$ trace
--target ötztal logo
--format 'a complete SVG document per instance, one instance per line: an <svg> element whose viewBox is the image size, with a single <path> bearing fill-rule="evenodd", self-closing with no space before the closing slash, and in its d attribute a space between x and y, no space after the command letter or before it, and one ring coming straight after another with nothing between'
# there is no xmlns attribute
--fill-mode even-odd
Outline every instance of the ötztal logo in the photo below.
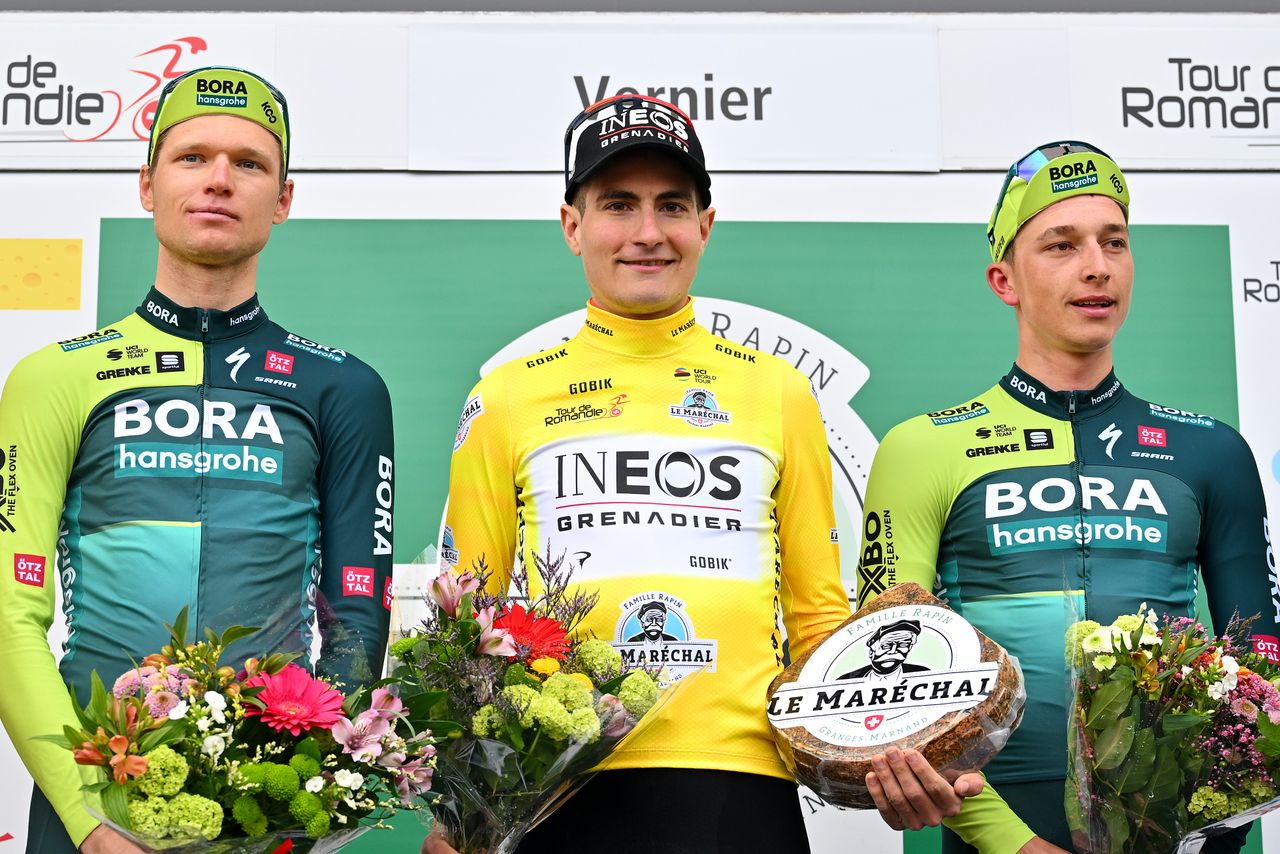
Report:
<svg viewBox="0 0 1280 854"><path fill-rule="evenodd" d="M1167 437L1166 430L1159 428L1150 427L1139 425L1138 430L1138 441L1140 445L1163 448L1167 446Z"/></svg>
<svg viewBox="0 0 1280 854"><path fill-rule="evenodd" d="M17 582L31 586L43 587L45 582L46 557L39 555L16 553L14 557L14 575Z"/></svg>
<svg viewBox="0 0 1280 854"><path fill-rule="evenodd" d="M0 126L8 128L59 128L66 141L89 142L109 137L148 140L158 105L160 92L164 85L191 69L179 66L200 64L190 62L195 56L208 50L207 42L198 36L186 36L144 51L134 57L129 70L137 86L95 90L80 87L77 82L64 79L55 61L29 54L9 62L5 70L6 90L0 103Z"/></svg>
<svg viewBox="0 0 1280 854"><path fill-rule="evenodd" d="M284 374L292 374L294 362L294 357L274 351L268 350L264 366L266 370Z"/></svg>
<svg viewBox="0 0 1280 854"><path fill-rule="evenodd" d="M352 566L343 566L343 596L361 596L374 597L374 577L375 573L373 568Z"/></svg>

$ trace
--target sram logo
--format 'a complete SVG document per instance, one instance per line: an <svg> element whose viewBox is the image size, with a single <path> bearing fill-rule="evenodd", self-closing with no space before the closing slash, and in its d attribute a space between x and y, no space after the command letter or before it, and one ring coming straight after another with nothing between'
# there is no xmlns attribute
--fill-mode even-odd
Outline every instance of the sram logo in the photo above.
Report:
<svg viewBox="0 0 1280 854"><path fill-rule="evenodd" d="M1078 500L1085 511L1100 509L1129 512L1145 507L1160 515L1168 515L1165 505L1151 481L1143 478L1135 478L1124 496L1118 502L1115 483L1106 478L1080 475L1077 483L1069 479L1057 477L1043 479L1026 488L1022 483L1010 482L988 484L986 489L985 512L988 519L1016 516L1024 512L1030 507L1043 512L1059 512L1074 506Z"/></svg>
<svg viewBox="0 0 1280 854"><path fill-rule="evenodd" d="M149 403L145 400L135 399L115 405L114 434L116 438L148 435L154 430L171 437L183 438L195 435L198 431L204 439L222 438L249 440L263 435L276 445L284 445L282 433L269 405L256 404L241 428L236 428L237 410L231 402L204 400L202 409L187 400L168 400L158 405L153 412Z"/></svg>

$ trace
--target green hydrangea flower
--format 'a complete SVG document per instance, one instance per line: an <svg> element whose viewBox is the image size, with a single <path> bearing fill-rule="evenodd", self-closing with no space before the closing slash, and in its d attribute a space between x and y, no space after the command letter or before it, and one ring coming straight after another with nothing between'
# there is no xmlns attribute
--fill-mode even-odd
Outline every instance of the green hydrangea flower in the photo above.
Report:
<svg viewBox="0 0 1280 854"><path fill-rule="evenodd" d="M170 797L181 791L188 775L188 764L185 758L166 745L155 748L145 755L148 764L146 772L137 779L138 789L145 795Z"/></svg>
<svg viewBox="0 0 1280 854"><path fill-rule="evenodd" d="M566 674L557 673L550 676L542 686L542 695L551 697L561 703L567 711L572 712L579 709L590 708L594 701L591 691L584 686L580 681Z"/></svg>
<svg viewBox="0 0 1280 854"><path fill-rule="evenodd" d="M265 830L267 821L258 801L250 795L242 795L233 803L232 810L233 817L245 831L247 835L253 836L261 834L252 832L260 825Z"/></svg>
<svg viewBox="0 0 1280 854"><path fill-rule="evenodd" d="M1276 791L1273 785L1264 782L1260 780L1251 780L1246 784L1246 788L1250 796L1258 803L1262 803L1276 798Z"/></svg>
<svg viewBox="0 0 1280 854"><path fill-rule="evenodd" d="M213 840L221 833L223 814L221 805L205 797L186 793L178 793L168 804L168 817L171 828L178 832L187 831L196 832L208 840Z"/></svg>
<svg viewBox="0 0 1280 854"><path fill-rule="evenodd" d="M263 791L272 799L284 801L291 800L301 787L300 777L294 769L286 765L271 763L262 763L266 770L263 786Z"/></svg>
<svg viewBox="0 0 1280 854"><path fill-rule="evenodd" d="M310 838L317 839L328 833L330 826L330 817L328 813L322 811L315 814L306 822L305 831Z"/></svg>
<svg viewBox="0 0 1280 854"><path fill-rule="evenodd" d="M246 763L238 766L237 771L240 780L250 792L260 792L265 781L267 773L267 767L260 763Z"/></svg>
<svg viewBox="0 0 1280 854"><path fill-rule="evenodd" d="M657 697L657 687L652 678L646 673L642 671L637 671L628 675L621 683L617 696L627 711L638 718L644 715L655 704Z"/></svg>
<svg viewBox="0 0 1280 854"><path fill-rule="evenodd" d="M413 650L419 641L419 637L411 636L397 640L390 645L390 652L391 656L405 662L412 662L413 658Z"/></svg>
<svg viewBox="0 0 1280 854"><path fill-rule="evenodd" d="M1100 626L1096 621L1087 620L1071 624L1065 635L1065 659L1071 666L1078 667L1083 663L1081 645L1082 639L1094 631Z"/></svg>
<svg viewBox="0 0 1280 854"><path fill-rule="evenodd" d="M1118 617L1113 621L1113 625L1122 631L1127 634L1131 634L1143 624L1144 620L1136 614L1125 614Z"/></svg>
<svg viewBox="0 0 1280 854"><path fill-rule="evenodd" d="M497 707L491 704L487 704L479 709L472 718L472 733L481 738L485 738L497 736L505 726L505 716Z"/></svg>
<svg viewBox="0 0 1280 854"><path fill-rule="evenodd" d="M569 737L571 730L571 723L570 714L560 702L549 696L538 696L533 702L529 711L536 725L540 726L546 735L556 741L563 741Z"/></svg>
<svg viewBox="0 0 1280 854"><path fill-rule="evenodd" d="M305 790L300 790L292 799L289 806L289 810L292 816L305 825L315 814L323 809L323 804L317 795Z"/></svg>
<svg viewBox="0 0 1280 854"><path fill-rule="evenodd" d="M599 718L593 707L575 709L570 714L570 737L575 741L589 743L594 743L599 737L601 731Z"/></svg>
<svg viewBox="0 0 1280 854"><path fill-rule="evenodd" d="M141 836L153 838L162 838L167 835L170 825L168 817L168 803L165 799L158 797L147 797L129 801L128 806L128 813L132 827Z"/></svg>
<svg viewBox="0 0 1280 854"><path fill-rule="evenodd" d="M295 754L289 761L289 766L295 770L301 779L306 780L318 775L320 772L320 764L312 757L305 754Z"/></svg>
<svg viewBox="0 0 1280 854"><path fill-rule="evenodd" d="M503 675L503 685L507 687L519 685L525 685L537 689L541 687L541 680L535 675L528 672L524 665L516 663L509 666Z"/></svg>
<svg viewBox="0 0 1280 854"><path fill-rule="evenodd" d="M533 718L531 709L534 702L540 695L536 689L526 685L514 685L502 688L501 697L514 708L520 711L520 722L522 726L529 727L533 725Z"/></svg>
<svg viewBox="0 0 1280 854"><path fill-rule="evenodd" d="M583 641L578 647L576 655L578 664L599 682L604 681L620 673L622 660L620 652L608 642L595 638Z"/></svg>
<svg viewBox="0 0 1280 854"><path fill-rule="evenodd" d="M1189 812L1201 814L1208 822L1216 821L1231 815L1229 800L1227 796L1207 786L1202 786L1193 793L1188 808Z"/></svg>

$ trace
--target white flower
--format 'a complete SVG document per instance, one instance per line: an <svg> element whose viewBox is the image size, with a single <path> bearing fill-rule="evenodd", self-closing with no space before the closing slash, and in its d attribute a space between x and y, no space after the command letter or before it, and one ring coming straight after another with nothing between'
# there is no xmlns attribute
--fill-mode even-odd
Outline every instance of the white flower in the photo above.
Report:
<svg viewBox="0 0 1280 854"><path fill-rule="evenodd" d="M1184 665L1181 669L1181 674L1184 678L1189 676L1193 671L1190 666Z"/></svg>
<svg viewBox="0 0 1280 854"><path fill-rule="evenodd" d="M171 720L179 720L185 717L189 709L189 704L185 701L180 701L177 705L172 708L168 714L168 718Z"/></svg>
<svg viewBox="0 0 1280 854"><path fill-rule="evenodd" d="M226 745L224 738L218 735L210 735L205 738L202 745L202 752L216 759L224 752Z"/></svg>
<svg viewBox="0 0 1280 854"><path fill-rule="evenodd" d="M196 724L198 730L202 733L207 733L212 725L211 719L207 718L200 718Z"/></svg>
<svg viewBox="0 0 1280 854"><path fill-rule="evenodd" d="M1226 673L1233 675L1237 673L1239 669L1239 664L1232 656L1224 655L1221 659L1221 663Z"/></svg>
<svg viewBox="0 0 1280 854"><path fill-rule="evenodd" d="M354 790L360 788L364 782L364 778L361 774L344 769L340 769L334 773L334 780L339 786Z"/></svg>
<svg viewBox="0 0 1280 854"><path fill-rule="evenodd" d="M325 782L323 777L317 775L307 780L305 784L305 789L309 792L314 793L318 793L323 789Z"/></svg>
<svg viewBox="0 0 1280 854"><path fill-rule="evenodd" d="M1208 686L1208 693L1211 698L1217 701L1221 701L1229 689L1225 687L1225 679Z"/></svg>
<svg viewBox="0 0 1280 854"><path fill-rule="evenodd" d="M210 711L210 716L216 723L222 724L226 722L225 714L221 709L213 708Z"/></svg>
<svg viewBox="0 0 1280 854"><path fill-rule="evenodd" d="M340 813L334 815L339 824L345 825L348 820L347 816Z"/></svg>
<svg viewBox="0 0 1280 854"><path fill-rule="evenodd" d="M212 709L225 710L227 703L224 696L217 692L209 691L204 694L203 701Z"/></svg>

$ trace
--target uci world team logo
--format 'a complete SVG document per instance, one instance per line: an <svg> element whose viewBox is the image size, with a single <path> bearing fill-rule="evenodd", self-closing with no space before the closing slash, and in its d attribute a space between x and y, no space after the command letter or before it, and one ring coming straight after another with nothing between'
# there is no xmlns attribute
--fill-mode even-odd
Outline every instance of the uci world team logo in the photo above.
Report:
<svg viewBox="0 0 1280 854"><path fill-rule="evenodd" d="M814 736L830 744L860 747L887 745L930 725L949 712L971 709L990 696L998 681L999 662L981 660L980 638L970 624L954 612L940 606L910 605L876 611L844 626L824 640L801 669L796 681L781 685L770 698L767 715L776 728L804 727Z"/></svg>
<svg viewBox="0 0 1280 854"><path fill-rule="evenodd" d="M671 417L681 419L696 427L709 427L715 424L728 424L731 420L731 414L720 409L716 401L715 394L708 389L695 387L685 391L680 404L670 406L669 413Z"/></svg>
<svg viewBox="0 0 1280 854"><path fill-rule="evenodd" d="M621 652L624 668L667 669L673 682L704 668L714 673L717 645L717 640L696 637L693 621L683 600L664 592L645 592L632 597L622 603L613 645Z"/></svg>

